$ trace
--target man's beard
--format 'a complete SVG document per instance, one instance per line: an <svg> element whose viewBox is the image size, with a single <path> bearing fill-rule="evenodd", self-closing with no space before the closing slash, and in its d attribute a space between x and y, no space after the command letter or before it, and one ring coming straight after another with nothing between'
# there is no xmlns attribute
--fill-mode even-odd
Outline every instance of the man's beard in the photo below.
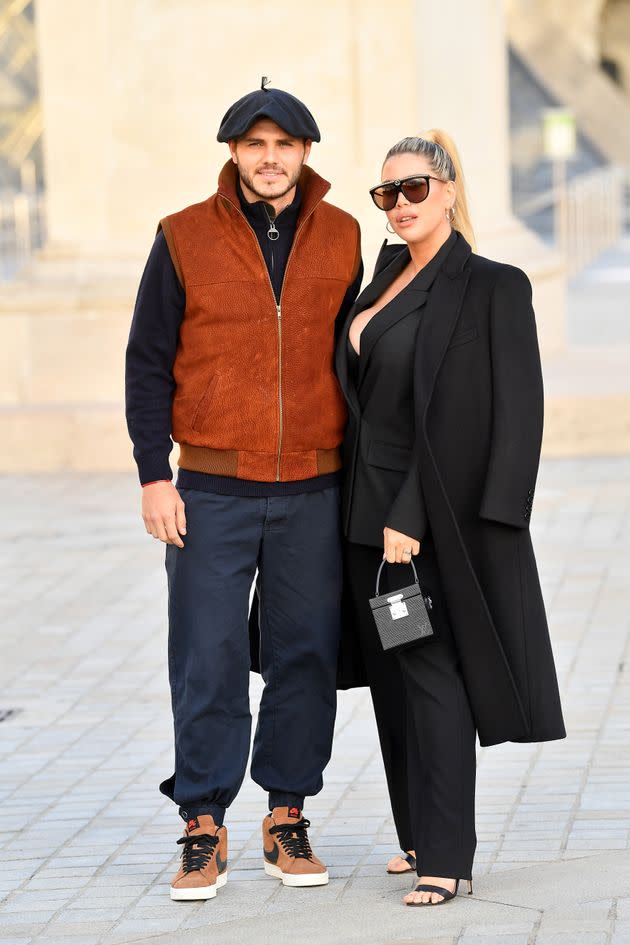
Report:
<svg viewBox="0 0 630 945"><path fill-rule="evenodd" d="M264 193L257 189L253 179L242 166L240 163L236 163L240 178L245 185L258 197L263 200L269 200L271 198L275 200L284 196L295 187L301 175L302 165L292 178L287 178L287 185L281 192L272 194Z"/></svg>

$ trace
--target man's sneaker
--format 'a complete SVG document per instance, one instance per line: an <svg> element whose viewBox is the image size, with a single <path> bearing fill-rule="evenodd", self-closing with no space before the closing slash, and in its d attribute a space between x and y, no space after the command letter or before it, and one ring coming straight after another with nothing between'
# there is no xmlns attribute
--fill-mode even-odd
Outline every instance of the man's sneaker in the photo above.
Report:
<svg viewBox="0 0 630 945"><path fill-rule="evenodd" d="M188 820L184 835L177 842L183 845L181 865L171 884L170 893L171 900L193 900L214 898L218 889L227 883L227 860L228 854L227 831L224 826L217 827L211 814L201 814Z"/></svg>
<svg viewBox="0 0 630 945"><path fill-rule="evenodd" d="M264 865L265 871L268 875L281 879L284 885L297 887L326 885L330 879L325 866L312 852L307 832L310 822L301 816L301 811L296 807L276 807L264 820L262 825Z"/></svg>

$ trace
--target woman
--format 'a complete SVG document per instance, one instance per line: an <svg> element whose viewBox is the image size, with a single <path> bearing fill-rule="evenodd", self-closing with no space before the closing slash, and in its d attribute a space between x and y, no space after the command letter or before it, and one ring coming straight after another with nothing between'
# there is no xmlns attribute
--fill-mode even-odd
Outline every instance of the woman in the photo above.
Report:
<svg viewBox="0 0 630 945"><path fill-rule="evenodd" d="M372 283L361 293L341 330L336 355L337 373L349 407L349 422L343 448L345 473L343 505L346 581L352 624L372 694L396 827L408 861L392 860L388 871L418 870L414 890L403 899L407 905L437 905L454 898L460 878L467 879L472 893L472 867L476 843L474 812L476 730L482 745L550 740L565 736L552 651L528 527L540 454L543 407L542 381L530 284L522 270L475 255L459 158L447 134L437 130L398 142L385 156L381 184L371 190L372 198L404 245L382 246ZM416 554L421 587L432 599L433 638L391 656L382 652L369 604L380 561L406 566ZM408 568L386 567L388 592L413 582Z"/></svg>

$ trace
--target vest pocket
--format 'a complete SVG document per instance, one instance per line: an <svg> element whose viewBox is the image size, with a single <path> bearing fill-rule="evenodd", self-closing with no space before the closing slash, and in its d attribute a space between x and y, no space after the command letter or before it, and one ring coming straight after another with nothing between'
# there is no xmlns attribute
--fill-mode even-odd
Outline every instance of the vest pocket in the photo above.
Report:
<svg viewBox="0 0 630 945"><path fill-rule="evenodd" d="M191 421L191 428L197 432L202 432L208 412L211 403L215 393L220 374L217 372L210 377L206 385L205 389L194 410Z"/></svg>

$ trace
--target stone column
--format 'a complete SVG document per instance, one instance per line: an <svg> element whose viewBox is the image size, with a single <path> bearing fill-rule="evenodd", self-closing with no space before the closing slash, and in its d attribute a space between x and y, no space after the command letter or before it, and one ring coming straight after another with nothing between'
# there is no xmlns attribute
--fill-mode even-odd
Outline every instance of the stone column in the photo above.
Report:
<svg viewBox="0 0 630 945"><path fill-rule="evenodd" d="M443 0L439 5L416 0L416 71L421 128L442 127L452 135L459 149L467 185L472 220L481 254L517 265L524 269L532 280L540 341L544 352L560 351L565 346L565 279L561 260L511 213L510 178L507 44L502 0L479 0L465 5L455 0Z"/></svg>

